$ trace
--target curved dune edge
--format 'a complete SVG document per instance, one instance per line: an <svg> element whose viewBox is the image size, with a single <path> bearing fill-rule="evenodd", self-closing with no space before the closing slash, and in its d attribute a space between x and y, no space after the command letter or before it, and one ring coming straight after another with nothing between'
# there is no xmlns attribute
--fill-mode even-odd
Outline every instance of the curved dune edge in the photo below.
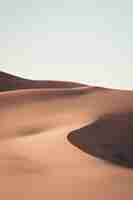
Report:
<svg viewBox="0 0 133 200"><path fill-rule="evenodd" d="M80 150L86 152L84 153L90 154L96 157L97 158L102 159L110 163L113 163L119 166L123 166L129 168L133 168L133 112L129 112L127 113L121 113L111 114L106 116L106 115L97 120L93 123L77 130L75 130L68 134L67 138L68 138L69 142L75 146L77 146Z"/></svg>
<svg viewBox="0 0 133 200"><path fill-rule="evenodd" d="M54 81L38 81L23 79L0 71L0 90L1 122L2 124L1 131L4 135L0 135L1 139L11 137L16 137L19 132L21 132L20 136L24 136L32 134L36 134L55 127L57 126L68 126L71 122L70 130L74 130L67 136L70 143L87 153L123 166L133 167L132 149L133 145L133 139L131 136L133 117L133 110L130 98L133 100L133 96L132 91L125 91L101 88L86 85L72 82ZM105 95L105 101L107 105L109 101L109 105L112 109L109 113L113 113L109 115L103 112L106 107L101 109L97 106L93 109L93 97L91 103L92 122L87 125L87 112L89 112L89 106L87 109L87 103L90 99L91 95L95 97L94 101L98 104L100 104L100 98ZM117 105L123 96L124 95L125 100L127 95L128 97L128 101L124 101L122 106L117 111ZM109 99L106 100L106 93L112 92ZM63 119L61 118L63 106L66 106L66 110L63 110ZM70 111L74 113L75 121L72 118ZM42 116L47 116L48 119L42 120ZM124 104L129 104L124 111ZM70 120L64 118L69 114ZM93 112L94 109L99 109L98 112ZM103 113L99 119L99 112ZM121 140L121 133L125 140ZM76 118L77 114L82 117ZM79 97L81 101L76 102ZM36 112L36 116L31 118ZM54 114L58 117L54 119ZM52 122L55 126L51 127ZM60 110L59 115L58 114L58 109ZM26 120L22 120L24 116ZM113 101L110 100L113 96ZM48 123L43 123L48 120ZM108 136L106 135L109 130ZM110 141L113 139L112 144ZM116 107L114 105L116 101ZM46 107L46 110L42 107ZM90 116L88 120L91 120ZM94 116L94 122L92 121ZM61 123L58 121L64 121ZM77 125L79 120L79 126ZM128 134L130 129L130 135ZM117 137L117 143L115 142ZM129 144L130 146L130 152L129 149ZM80 106L80 109L77 107Z"/></svg>
<svg viewBox="0 0 133 200"><path fill-rule="evenodd" d="M0 91L18 90L19 89L32 89L47 88L45 89L52 88L57 88L55 89L61 88L65 89L81 87L87 87L87 85L79 83L72 82L68 81L62 81L44 80L33 80L22 78L11 74L5 73L7 72L0 71Z"/></svg>
<svg viewBox="0 0 133 200"><path fill-rule="evenodd" d="M76 98L94 91L94 90L98 88L92 86L88 86L81 84L72 82L60 81L37 81L25 79L9 74L0 71L0 110L1 118L0 116L1 124L1 130L0 139L8 139L8 137L26 136L32 134L36 134L49 129L55 127L56 123L56 117L54 120L54 115L59 116L58 122L60 119L62 124L66 123L61 121L63 121L61 116L64 109L63 104L68 107L68 111L66 110L66 115L70 114L69 115L71 119L70 113L71 99L76 99ZM45 125L45 120L48 121ZM48 120L45 119L47 115ZM60 111L58 111L58 106L59 108ZM79 109L82 111L82 108ZM52 118L52 121L49 119ZM54 126L51 124L54 123ZM72 103L73 104L75 100Z"/></svg>
<svg viewBox="0 0 133 200"><path fill-rule="evenodd" d="M12 86L11 81L7 88L5 80L0 93L0 145L0 173L1 179L0 188L0 192L2 199L7 200L12 199L49 200L74 200L89 200L117 199L126 200L124 199L132 200L133 194L132 190L133 176L132 170L121 166L107 164L104 160L108 160L110 157L107 144L111 147L111 152L116 153L123 149L123 153L128 152L124 145L124 141L129 142L128 137L123 136L127 131L123 131L121 150L116 148L120 137L119 133L116 138L116 134L119 132L119 125L123 130L127 130L127 127L132 128L133 92L126 91L110 90L102 88L89 87L79 85L75 88L71 90L72 86L64 88L59 86L60 82L55 86L50 88L44 84L42 88L36 88L35 84L31 89L28 81L24 88L22 82L18 88L18 83ZM102 153L106 153L107 158L97 159L102 157L100 154L95 155L96 150L101 153L100 147L103 143ZM109 136L113 133L113 143L115 140L115 147L113 150ZM132 139L131 134L129 134L130 141ZM119 159L125 157L119 155ZM107 134L108 128L110 135Z"/></svg>

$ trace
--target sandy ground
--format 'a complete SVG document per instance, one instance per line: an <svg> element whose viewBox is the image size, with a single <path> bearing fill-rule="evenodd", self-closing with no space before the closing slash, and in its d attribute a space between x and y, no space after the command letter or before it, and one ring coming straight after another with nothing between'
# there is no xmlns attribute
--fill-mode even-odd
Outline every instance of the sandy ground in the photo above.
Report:
<svg viewBox="0 0 133 200"><path fill-rule="evenodd" d="M66 140L65 135L67 134L67 130L56 129L48 132L43 132L39 135L33 136L27 136L27 138L15 139L1 143L0 162L0 175L1 179L0 188L0 195L2 199L46 199L79 199L77 200L86 199L84 200L92 199L94 200L106 198L110 200L115 199L132 199L133 194L132 190L133 180L133 174L132 170L120 167L106 163L103 161L84 153L73 146Z"/></svg>
<svg viewBox="0 0 133 200"><path fill-rule="evenodd" d="M0 95L0 127L1 125L0 135L0 198L4 200L27 200L44 199L51 200L55 199L62 200L75 200L87 199L94 200L105 199L128 200L133 199L133 173L132 169L118 166L104 161L82 151L68 141L67 136L71 131L92 123L102 115L110 113L132 111L133 92L109 90L109 91L95 88L94 92L84 89L79 92L71 92L67 91L66 94L60 90L53 95L53 91L47 91L43 89L21 90L2 92Z"/></svg>

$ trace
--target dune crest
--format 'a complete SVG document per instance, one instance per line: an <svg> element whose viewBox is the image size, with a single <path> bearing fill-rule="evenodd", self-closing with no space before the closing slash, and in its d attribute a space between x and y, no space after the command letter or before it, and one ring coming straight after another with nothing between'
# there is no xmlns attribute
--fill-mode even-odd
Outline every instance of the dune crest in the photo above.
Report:
<svg viewBox="0 0 133 200"><path fill-rule="evenodd" d="M64 200L72 199L80 200L82 199L87 200L110 199L115 198L123 200L128 199L132 199L133 194L132 190L133 174L131 169L125 167L133 167L132 151L133 143L132 145L133 99L133 91L127 91L108 89L84 85L82 84L63 81L38 81L23 79L0 71L0 146L0 170L1 180L0 189L3 199L37 199L41 200L45 198L49 200L55 199ZM111 161L111 163L105 162L103 160Z"/></svg>

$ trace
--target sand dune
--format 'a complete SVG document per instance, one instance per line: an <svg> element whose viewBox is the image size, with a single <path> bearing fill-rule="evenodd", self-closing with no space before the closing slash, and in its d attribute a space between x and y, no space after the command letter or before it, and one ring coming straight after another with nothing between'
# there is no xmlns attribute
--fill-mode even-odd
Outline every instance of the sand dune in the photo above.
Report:
<svg viewBox="0 0 133 200"><path fill-rule="evenodd" d="M13 90L19 89L38 88L67 88L78 87L85 86L87 85L71 82L59 81L47 80L43 81L42 79L41 81L35 80L23 79L25 78L18 77L14 75L6 73L7 72L0 71L0 91Z"/></svg>
<svg viewBox="0 0 133 200"><path fill-rule="evenodd" d="M133 108L132 104L133 100L133 92L101 88L75 83L59 81L36 81L23 79L6 73L0 72L0 116L0 174L1 178L0 193L2 199L33 199L46 199L50 200L55 199L74 199L81 200L116 199L129 200L133 198L132 186L133 182L133 174L132 169L126 167L132 167L133 163L132 154L132 130ZM104 160L111 160L111 163Z"/></svg>

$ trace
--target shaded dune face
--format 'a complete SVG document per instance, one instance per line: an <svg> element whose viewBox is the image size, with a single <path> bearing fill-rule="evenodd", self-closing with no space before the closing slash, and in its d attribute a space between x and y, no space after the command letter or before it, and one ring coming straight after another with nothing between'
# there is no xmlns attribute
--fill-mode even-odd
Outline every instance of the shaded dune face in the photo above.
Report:
<svg viewBox="0 0 133 200"><path fill-rule="evenodd" d="M39 80L31 80L18 77L4 72L0 71L0 91L18 90L19 89L35 89L43 88L41 89L50 88L57 88L55 89L62 88L73 88L86 86L87 85L75 83L74 82L60 81L44 80L37 81Z"/></svg>
<svg viewBox="0 0 133 200"><path fill-rule="evenodd" d="M1 131L3 134L7 134L7 138L11 136L9 132L13 131L13 136L19 132L21 132L20 136L35 134L50 128L48 124L60 122L64 120L68 126L75 120L87 123L87 116L88 118L88 125L84 126L82 122L79 126L75 122L72 132L68 134L67 138L70 143L76 147L80 148L80 150L99 158L124 166L133 167L133 109L125 109L122 113L116 109L120 104L119 100L123 100L119 96L120 91L111 90L110 100L114 98L113 102L117 104L112 108L108 98L102 99L102 96L110 91L109 89L104 89L77 83L62 81L38 81L23 79L0 71L0 113ZM93 114L93 110L99 115L94 122L90 124L91 115ZM105 108L101 106L101 101L105 101L106 107L111 112L104 112ZM130 100L130 92L125 94ZM96 106L92 101L97 101ZM133 93L131 96L131 103L133 98ZM126 99L123 104L123 108L126 103ZM56 109L56 104L60 105ZM60 112L59 118L57 117ZM94 96L91 96L92 92ZM77 99L80 99L78 103ZM19 122L23 122L20 125ZM58 124L62 126L62 123ZM80 109L77 107L80 106ZM48 123L44 123L48 121Z"/></svg>
<svg viewBox="0 0 133 200"><path fill-rule="evenodd" d="M81 150L98 158L100 158L112 163L123 166L131 168L133 167L133 112L128 112L126 113L121 113L111 114L103 116L90 125L86 126L82 128L71 132L67 137L69 141L70 142Z"/></svg>

